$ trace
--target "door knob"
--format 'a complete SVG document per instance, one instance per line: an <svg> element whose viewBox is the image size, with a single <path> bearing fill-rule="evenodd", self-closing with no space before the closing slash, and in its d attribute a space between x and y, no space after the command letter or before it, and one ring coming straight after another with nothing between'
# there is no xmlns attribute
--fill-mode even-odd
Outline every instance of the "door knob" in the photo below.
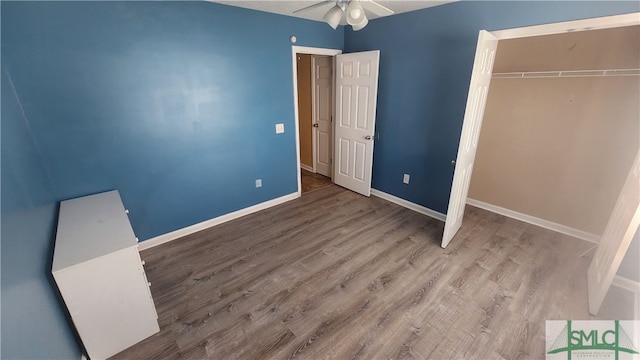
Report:
<svg viewBox="0 0 640 360"><path fill-rule="evenodd" d="M368 135L366 136L365 137L366 140L371 140L372 138L372 136Z"/></svg>
<svg viewBox="0 0 640 360"><path fill-rule="evenodd" d="M451 164L454 165L456 164L456 160L451 160Z"/></svg>
<svg viewBox="0 0 640 360"><path fill-rule="evenodd" d="M314 126L313 127L317 128L320 126L318 125L320 124L316 123L312 125Z"/></svg>

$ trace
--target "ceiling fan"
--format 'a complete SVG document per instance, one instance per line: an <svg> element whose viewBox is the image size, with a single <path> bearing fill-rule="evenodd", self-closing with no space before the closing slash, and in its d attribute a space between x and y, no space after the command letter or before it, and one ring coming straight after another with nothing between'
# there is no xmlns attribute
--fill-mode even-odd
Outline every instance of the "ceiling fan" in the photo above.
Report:
<svg viewBox="0 0 640 360"><path fill-rule="evenodd" d="M394 14L394 11L383 6L372 0L326 0L295 11L294 13L309 11L326 5L330 3L335 3L335 5L329 9L322 18L335 30L344 18L347 24L351 25L354 31L362 30L368 23L368 19L365 13L365 9L378 16L385 16Z"/></svg>

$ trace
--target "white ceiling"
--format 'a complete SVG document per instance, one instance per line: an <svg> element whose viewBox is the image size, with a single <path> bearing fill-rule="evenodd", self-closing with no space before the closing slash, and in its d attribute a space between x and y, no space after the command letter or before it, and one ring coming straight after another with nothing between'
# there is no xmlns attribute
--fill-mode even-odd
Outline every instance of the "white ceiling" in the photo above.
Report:
<svg viewBox="0 0 640 360"><path fill-rule="evenodd" d="M314 0L316 1L300 0L291 0L287 1L279 0L261 0L257 1L247 0L207 0L212 2L273 13L323 22L322 18L325 14L335 3L332 1ZM451 0L440 1L434 0L389 0L376 2L392 10L397 14L427 8L455 1ZM318 8L293 14L293 12L300 9L320 2L326 2L326 4ZM367 10L365 4L365 10L368 19L372 20L380 17L382 17ZM360 0L364 2L368 0Z"/></svg>

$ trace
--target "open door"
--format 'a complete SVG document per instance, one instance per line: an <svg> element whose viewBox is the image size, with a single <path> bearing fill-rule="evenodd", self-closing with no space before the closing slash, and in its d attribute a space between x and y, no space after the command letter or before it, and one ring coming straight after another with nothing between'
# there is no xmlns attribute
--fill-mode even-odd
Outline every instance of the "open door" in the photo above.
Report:
<svg viewBox="0 0 640 360"><path fill-rule="evenodd" d="M335 108L336 112L334 178L336 184L366 196L370 196L371 186L374 139L378 81L379 59L379 50L339 55L336 56L336 65Z"/></svg>
<svg viewBox="0 0 640 360"><path fill-rule="evenodd" d="M313 137L314 141L313 156L313 167L316 173L329 177L331 178L333 141L332 130L332 116L333 112L332 108L333 100L332 94L333 78L333 58L329 56L312 56L313 76L313 112L312 116L313 122Z"/></svg>
<svg viewBox="0 0 640 360"><path fill-rule="evenodd" d="M640 153L635 156L634 162L619 196L588 270L588 290L589 310L591 314L596 315L599 310L634 235L640 224L640 165L639 161Z"/></svg>
<svg viewBox="0 0 640 360"><path fill-rule="evenodd" d="M464 118L457 156L455 163L455 168L441 247L445 248L453 238L461 226L474 163L477 146L487 98L498 41L496 37L482 29L479 35Z"/></svg>

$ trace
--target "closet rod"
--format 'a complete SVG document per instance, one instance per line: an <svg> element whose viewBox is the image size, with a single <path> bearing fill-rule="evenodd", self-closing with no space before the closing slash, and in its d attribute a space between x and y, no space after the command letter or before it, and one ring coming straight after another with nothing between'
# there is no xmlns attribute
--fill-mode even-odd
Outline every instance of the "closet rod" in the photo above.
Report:
<svg viewBox="0 0 640 360"><path fill-rule="evenodd" d="M591 77L614 76L640 76L640 69L608 69L606 70L582 70L560 71L546 71L524 72L515 72L493 73L492 78L546 78L569 77Z"/></svg>

